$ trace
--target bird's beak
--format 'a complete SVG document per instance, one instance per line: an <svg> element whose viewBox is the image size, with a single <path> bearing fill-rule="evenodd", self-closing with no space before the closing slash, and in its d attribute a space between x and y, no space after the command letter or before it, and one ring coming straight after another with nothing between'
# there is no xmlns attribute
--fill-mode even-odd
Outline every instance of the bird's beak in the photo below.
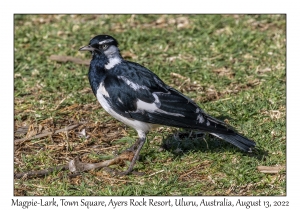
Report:
<svg viewBox="0 0 300 210"><path fill-rule="evenodd" d="M95 48L89 45L82 47L78 50L81 51L94 51L95 49Z"/></svg>

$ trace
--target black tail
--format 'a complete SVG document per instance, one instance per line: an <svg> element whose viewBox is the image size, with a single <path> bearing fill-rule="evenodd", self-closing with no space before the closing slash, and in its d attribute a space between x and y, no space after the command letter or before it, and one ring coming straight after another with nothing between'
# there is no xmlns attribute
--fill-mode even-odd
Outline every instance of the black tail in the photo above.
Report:
<svg viewBox="0 0 300 210"><path fill-rule="evenodd" d="M237 133L226 134L222 133L223 134L215 133L211 133L211 134L228 142L236 146L242 150L248 152L252 152L252 148L254 148L256 144L254 141L250 140L243 136Z"/></svg>

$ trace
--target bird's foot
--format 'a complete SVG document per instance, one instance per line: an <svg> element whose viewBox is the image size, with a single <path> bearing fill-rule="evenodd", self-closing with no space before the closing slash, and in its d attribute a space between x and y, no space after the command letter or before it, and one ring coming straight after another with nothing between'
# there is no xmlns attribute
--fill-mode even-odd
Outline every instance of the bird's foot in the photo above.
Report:
<svg viewBox="0 0 300 210"><path fill-rule="evenodd" d="M137 149L140 143L140 142L139 138L135 143L128 148L122 151L121 154L125 152L131 152L135 153L135 152Z"/></svg>

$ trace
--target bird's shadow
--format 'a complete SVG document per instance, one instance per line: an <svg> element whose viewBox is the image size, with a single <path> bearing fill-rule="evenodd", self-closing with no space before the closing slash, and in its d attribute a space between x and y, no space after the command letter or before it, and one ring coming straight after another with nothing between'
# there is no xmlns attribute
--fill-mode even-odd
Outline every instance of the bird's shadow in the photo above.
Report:
<svg viewBox="0 0 300 210"><path fill-rule="evenodd" d="M253 149L251 153L242 151L238 148L225 141L208 134L202 132L191 130L182 130L184 131L177 132L169 135L163 139L161 146L164 149L172 153L175 157L184 155L185 153L192 152L204 152L219 153L223 151L241 152L249 156L257 158L259 160L264 160L268 155L268 151L264 150L264 149L257 146Z"/></svg>

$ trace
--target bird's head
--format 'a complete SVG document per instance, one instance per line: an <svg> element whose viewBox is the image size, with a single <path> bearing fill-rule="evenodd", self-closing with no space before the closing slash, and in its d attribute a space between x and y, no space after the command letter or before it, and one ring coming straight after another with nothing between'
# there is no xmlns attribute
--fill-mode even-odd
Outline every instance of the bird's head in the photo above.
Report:
<svg viewBox="0 0 300 210"><path fill-rule="evenodd" d="M123 59L120 53L118 47L118 41L111 36L107 35L98 35L91 39L88 45L80 48L79 50L82 51L89 51L93 54L92 62L97 63L97 65L108 70L121 63Z"/></svg>
<svg viewBox="0 0 300 210"><path fill-rule="evenodd" d="M118 41L111 36L107 35L98 35L91 39L88 45L80 48L79 51L89 51L93 54L103 54L103 53L107 56L114 54L117 52L119 52L118 47Z"/></svg>

